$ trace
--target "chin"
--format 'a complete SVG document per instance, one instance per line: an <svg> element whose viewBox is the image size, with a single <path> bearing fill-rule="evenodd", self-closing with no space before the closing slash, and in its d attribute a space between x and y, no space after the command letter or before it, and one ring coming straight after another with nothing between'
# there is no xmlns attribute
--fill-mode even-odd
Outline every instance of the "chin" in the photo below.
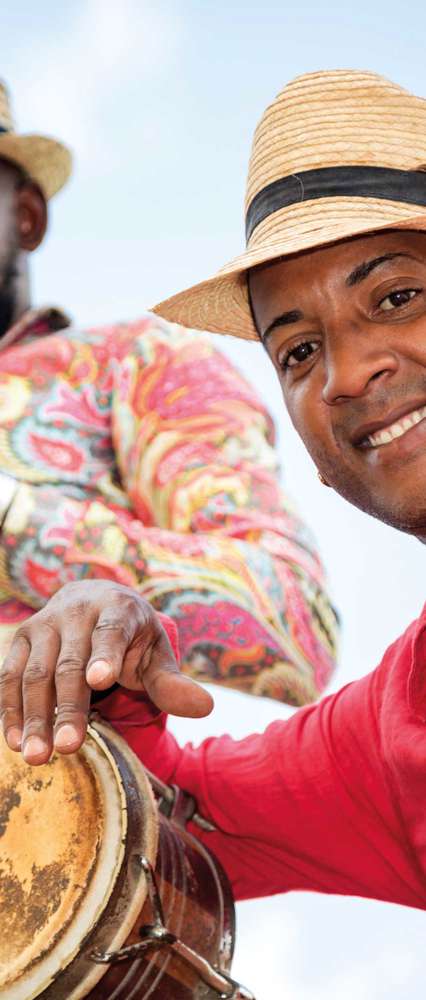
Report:
<svg viewBox="0 0 426 1000"><path fill-rule="evenodd" d="M351 504L365 513L398 530L426 540L426 491L421 484L420 477L409 485L406 481L403 485L394 483L392 491L386 491L386 496L382 497L372 493L364 484L354 480L350 482L346 479L344 484L331 481L331 475L329 481L332 488Z"/></svg>
<svg viewBox="0 0 426 1000"><path fill-rule="evenodd" d="M402 532L410 534L422 539L426 539L426 504L424 496L417 503L412 495L407 498L403 498L397 503L393 497L392 503L384 501L380 503L374 497L369 504L364 505L356 504L366 513L386 524Z"/></svg>

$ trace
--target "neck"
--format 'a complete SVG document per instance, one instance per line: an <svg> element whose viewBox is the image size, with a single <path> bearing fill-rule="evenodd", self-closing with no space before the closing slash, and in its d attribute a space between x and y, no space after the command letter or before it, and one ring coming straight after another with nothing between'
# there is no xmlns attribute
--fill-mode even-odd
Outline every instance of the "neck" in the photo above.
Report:
<svg viewBox="0 0 426 1000"><path fill-rule="evenodd" d="M29 272L27 256L25 252L21 251L17 256L16 261L15 273L13 279L13 295L14 301L12 319L12 324L18 321L22 316L31 306L31 294Z"/></svg>

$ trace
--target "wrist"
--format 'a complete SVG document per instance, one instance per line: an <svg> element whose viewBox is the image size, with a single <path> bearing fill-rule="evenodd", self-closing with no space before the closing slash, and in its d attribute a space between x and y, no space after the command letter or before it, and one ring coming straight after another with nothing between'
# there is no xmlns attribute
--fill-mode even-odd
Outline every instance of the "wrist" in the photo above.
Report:
<svg viewBox="0 0 426 1000"><path fill-rule="evenodd" d="M150 725L161 717L166 718L165 714L151 701L145 692L129 690L118 684L115 684L105 692L92 692L91 703L91 708L105 719L115 726L122 724L139 728ZM96 694L102 697L96 698Z"/></svg>

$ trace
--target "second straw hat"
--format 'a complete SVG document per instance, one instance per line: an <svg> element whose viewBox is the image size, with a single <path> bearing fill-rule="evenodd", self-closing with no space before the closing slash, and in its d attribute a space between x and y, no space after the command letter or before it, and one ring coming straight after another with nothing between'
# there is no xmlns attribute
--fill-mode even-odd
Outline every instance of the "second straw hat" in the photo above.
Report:
<svg viewBox="0 0 426 1000"><path fill-rule="evenodd" d="M53 138L37 134L21 134L16 132L11 113L9 95L5 84L0 81L0 159L6 159L19 167L34 181L38 184L46 198L49 199L63 187L70 175L72 164L72 156L70 151L65 145Z"/></svg>

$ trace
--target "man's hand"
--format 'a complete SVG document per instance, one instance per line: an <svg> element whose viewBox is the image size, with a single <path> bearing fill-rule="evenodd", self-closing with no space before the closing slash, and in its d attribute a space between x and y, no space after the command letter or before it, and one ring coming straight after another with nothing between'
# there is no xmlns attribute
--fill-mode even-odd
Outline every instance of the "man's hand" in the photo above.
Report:
<svg viewBox="0 0 426 1000"><path fill-rule="evenodd" d="M43 609L24 622L17 632L0 672L0 716L5 738L11 750L22 750L25 760L32 764L42 764L48 761L53 749L63 753L72 753L80 747L85 737L90 701L90 690L105 690L116 682L129 689L145 692L158 708L179 716L200 717L208 715L214 705L211 696L201 687L180 673L169 640L157 614L148 602L131 589L108 581L96 580L67 584L51 598Z"/></svg>

